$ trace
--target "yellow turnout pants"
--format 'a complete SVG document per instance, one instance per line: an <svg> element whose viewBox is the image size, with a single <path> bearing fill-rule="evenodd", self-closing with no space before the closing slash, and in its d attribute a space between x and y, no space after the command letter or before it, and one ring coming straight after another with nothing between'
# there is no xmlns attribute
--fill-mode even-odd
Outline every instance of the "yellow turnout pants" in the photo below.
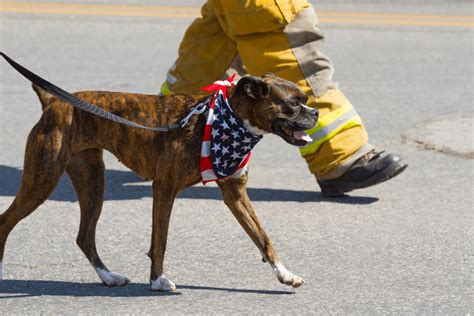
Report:
<svg viewBox="0 0 474 316"><path fill-rule="evenodd" d="M359 116L351 104L332 82L333 68L331 61L319 51L324 38L317 25L317 17L311 5L305 0L208 0L201 9L202 17L195 20L187 30L180 46L178 59L169 70L166 81L161 88L161 93L202 94L200 88L228 76L230 67L241 75L248 73L257 77L269 72L295 83L309 96L308 106L316 108L321 112L318 126L306 132L312 136L313 142L299 150L307 162L310 170L318 179L329 179L338 177L347 170L354 161L368 152L372 148L367 143L367 134Z"/></svg>

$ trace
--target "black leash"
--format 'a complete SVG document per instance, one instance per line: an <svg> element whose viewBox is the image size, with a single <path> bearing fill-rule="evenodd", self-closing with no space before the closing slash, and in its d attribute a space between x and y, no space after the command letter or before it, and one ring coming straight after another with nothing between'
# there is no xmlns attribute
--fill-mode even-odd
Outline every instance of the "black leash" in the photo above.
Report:
<svg viewBox="0 0 474 316"><path fill-rule="evenodd" d="M167 132L173 129L185 127L192 115L204 113L208 108L211 101L211 97L208 97L189 110L186 116L179 121L178 124L168 124L163 127L148 127L128 120L118 116L86 101L78 98L72 94L64 90L44 79L33 73L16 62L0 51L0 55L15 69L26 78L39 87L61 100L69 103L75 107L103 118L109 120L128 126L153 131Z"/></svg>

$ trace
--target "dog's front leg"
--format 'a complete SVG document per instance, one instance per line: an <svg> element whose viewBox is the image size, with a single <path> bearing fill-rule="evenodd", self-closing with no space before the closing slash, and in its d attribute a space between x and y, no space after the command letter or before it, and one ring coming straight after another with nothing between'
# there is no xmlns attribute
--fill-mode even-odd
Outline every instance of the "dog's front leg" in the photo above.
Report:
<svg viewBox="0 0 474 316"><path fill-rule="evenodd" d="M270 263L280 282L294 287L298 287L304 283L303 279L288 271L278 258L274 249L271 241L259 221L255 211L248 196L246 188L247 178L245 174L242 178L230 178L217 182L223 194L225 204L228 206L238 221L249 236L259 249L263 256L263 260Z"/></svg>
<svg viewBox="0 0 474 316"><path fill-rule="evenodd" d="M176 285L164 276L163 264L167 241L168 230L172 207L177 193L175 189L166 181L160 182L155 181L153 184L153 222L151 247L148 254L152 261L150 277L151 289L153 290L166 291L176 291Z"/></svg>

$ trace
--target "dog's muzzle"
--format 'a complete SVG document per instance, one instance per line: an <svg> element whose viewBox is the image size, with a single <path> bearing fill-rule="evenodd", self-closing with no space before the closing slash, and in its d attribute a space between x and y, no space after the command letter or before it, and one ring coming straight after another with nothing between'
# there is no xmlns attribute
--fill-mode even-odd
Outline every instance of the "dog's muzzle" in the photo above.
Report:
<svg viewBox="0 0 474 316"><path fill-rule="evenodd" d="M275 120L272 125L272 128L275 133L288 143L293 145L300 146L304 146L313 141L312 140L311 137L303 131L313 128L317 124L319 113L317 109L308 108L308 109L305 113L301 113L295 120L291 120L286 118L279 118Z"/></svg>

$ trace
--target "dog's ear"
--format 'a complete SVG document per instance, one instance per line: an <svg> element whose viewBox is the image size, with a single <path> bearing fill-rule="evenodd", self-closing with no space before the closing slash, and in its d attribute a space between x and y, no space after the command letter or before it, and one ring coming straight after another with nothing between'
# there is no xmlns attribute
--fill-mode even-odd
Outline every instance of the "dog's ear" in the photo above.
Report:
<svg viewBox="0 0 474 316"><path fill-rule="evenodd" d="M235 95L239 94L243 94L252 99L257 100L261 99L265 97L269 94L269 86L261 78L252 76L244 76L239 80L235 89Z"/></svg>

